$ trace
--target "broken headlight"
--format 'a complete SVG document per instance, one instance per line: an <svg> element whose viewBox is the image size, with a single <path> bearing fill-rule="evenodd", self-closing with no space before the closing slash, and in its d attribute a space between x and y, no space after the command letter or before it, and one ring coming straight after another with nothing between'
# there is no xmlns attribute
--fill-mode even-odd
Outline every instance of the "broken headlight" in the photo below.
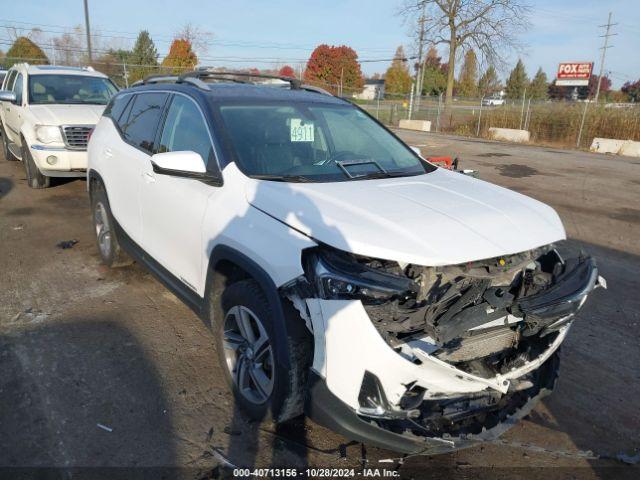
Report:
<svg viewBox="0 0 640 480"><path fill-rule="evenodd" d="M325 299L358 299L367 304L382 303L395 298L404 299L415 297L419 287L411 279L373 268L358 260L355 256L329 247L320 247L305 251L303 261L307 278L319 297Z"/></svg>

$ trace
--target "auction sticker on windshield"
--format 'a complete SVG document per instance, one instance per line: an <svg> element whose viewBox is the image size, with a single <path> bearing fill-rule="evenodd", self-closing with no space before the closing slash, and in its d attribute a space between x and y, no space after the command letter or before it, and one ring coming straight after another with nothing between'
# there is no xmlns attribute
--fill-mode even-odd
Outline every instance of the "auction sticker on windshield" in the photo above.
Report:
<svg viewBox="0 0 640 480"><path fill-rule="evenodd" d="M290 126L290 142L314 142L314 124L311 122L306 122L302 119L292 118Z"/></svg>

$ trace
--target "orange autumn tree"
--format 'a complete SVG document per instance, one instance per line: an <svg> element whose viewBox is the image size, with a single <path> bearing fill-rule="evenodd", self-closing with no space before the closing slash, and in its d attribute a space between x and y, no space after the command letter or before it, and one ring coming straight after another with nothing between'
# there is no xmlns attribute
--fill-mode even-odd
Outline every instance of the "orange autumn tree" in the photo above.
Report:
<svg viewBox="0 0 640 480"><path fill-rule="evenodd" d="M168 55L164 59L161 66L168 70L172 73L179 74L189 70L194 69L198 62L197 56L193 50L191 42L188 39L174 39L171 45Z"/></svg>
<svg viewBox="0 0 640 480"><path fill-rule="evenodd" d="M331 46L324 44L317 47L312 53L307 63L306 69L304 73L304 78L306 82L322 87L334 93L338 93L341 84L343 89L343 94L355 91L360 91L364 85L364 81L357 54L352 48L345 46Z"/></svg>
<svg viewBox="0 0 640 480"><path fill-rule="evenodd" d="M294 69L290 66L289 65L285 65L278 71L278 75L283 77L287 77L294 78L296 77Z"/></svg>

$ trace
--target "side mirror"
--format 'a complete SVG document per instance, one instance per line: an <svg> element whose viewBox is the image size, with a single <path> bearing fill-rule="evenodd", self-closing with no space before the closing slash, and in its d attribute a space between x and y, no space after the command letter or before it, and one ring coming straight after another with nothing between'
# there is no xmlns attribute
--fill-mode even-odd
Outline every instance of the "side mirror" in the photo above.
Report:
<svg viewBox="0 0 640 480"><path fill-rule="evenodd" d="M15 94L13 91L5 90L0 90L0 101L7 101L13 103L15 103L17 99Z"/></svg>
<svg viewBox="0 0 640 480"><path fill-rule="evenodd" d="M175 152L167 152L154 154L151 158L153 170L157 174L202 180L215 185L222 185L222 179L212 174L206 170L206 166L200 154L192 151L177 151Z"/></svg>

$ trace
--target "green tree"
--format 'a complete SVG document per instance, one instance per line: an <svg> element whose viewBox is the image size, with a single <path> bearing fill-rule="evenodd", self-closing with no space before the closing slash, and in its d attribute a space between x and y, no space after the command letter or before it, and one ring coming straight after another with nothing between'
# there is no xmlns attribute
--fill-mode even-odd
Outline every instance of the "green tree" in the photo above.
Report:
<svg viewBox="0 0 640 480"><path fill-rule="evenodd" d="M22 36L17 38L7 52L5 58L4 64L5 68L9 68L16 63L27 62L31 64L49 64L48 58L42 49L27 37Z"/></svg>
<svg viewBox="0 0 640 480"><path fill-rule="evenodd" d="M547 100L549 96L548 92L549 90L549 83L547 77L542 68L539 68L536 74L530 84L528 90L527 96L535 100Z"/></svg>
<svg viewBox="0 0 640 480"><path fill-rule="evenodd" d="M138 36L130 57L131 69L129 77L130 82L136 81L156 72L158 64L158 52L147 30L142 30Z"/></svg>
<svg viewBox="0 0 640 480"><path fill-rule="evenodd" d="M411 88L412 80L407 64L407 60L402 46L399 46L396 51L393 61L385 74L385 92L391 94L405 94L410 92Z"/></svg>
<svg viewBox="0 0 640 480"><path fill-rule="evenodd" d="M500 81L498 77L497 73L492 64L487 69L482 75L478 83L478 93L483 97L487 97L500 90Z"/></svg>
<svg viewBox="0 0 640 480"><path fill-rule="evenodd" d="M477 62L477 58L475 52L471 49L465 53L463 64L460 71L458 82L458 95L465 97L475 97L477 94L477 88L478 78L477 73L478 69Z"/></svg>
<svg viewBox="0 0 640 480"><path fill-rule="evenodd" d="M198 62L197 56L193 50L191 42L186 39L175 39L172 43L168 55L163 59L162 64L163 70L168 68L170 72L177 74L194 69Z"/></svg>
<svg viewBox="0 0 640 480"><path fill-rule="evenodd" d="M423 71L422 95L439 95L446 90L448 65L441 63L441 58L438 54L436 48L432 46L428 51L425 59Z"/></svg>
<svg viewBox="0 0 640 480"><path fill-rule="evenodd" d="M529 84L529 82L524 65L521 59L518 59L517 64L511 72L507 81L505 90L507 98L514 99L522 98Z"/></svg>

